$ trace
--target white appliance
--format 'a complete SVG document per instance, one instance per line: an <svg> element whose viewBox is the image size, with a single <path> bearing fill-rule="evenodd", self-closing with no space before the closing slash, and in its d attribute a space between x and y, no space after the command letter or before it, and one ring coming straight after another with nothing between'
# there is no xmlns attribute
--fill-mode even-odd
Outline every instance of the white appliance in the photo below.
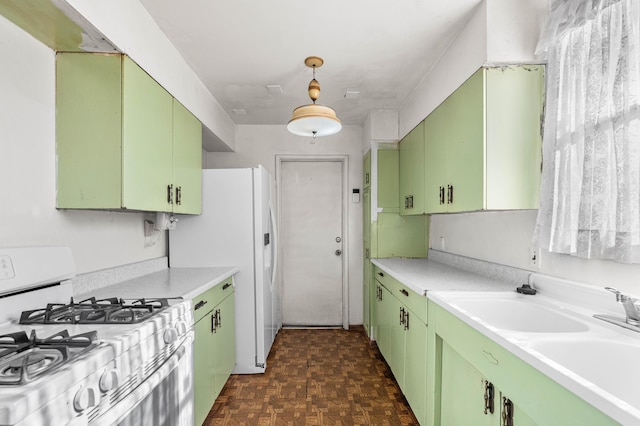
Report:
<svg viewBox="0 0 640 426"><path fill-rule="evenodd" d="M266 366L266 360L277 332L281 326L278 311L279 301L275 283L277 259L275 220L271 199L272 178L263 166L254 168L232 169L203 169L202 196L202 216L181 216L175 230L170 230L169 241L170 245L169 256L170 267L193 267L238 266L240 271L234 276L235 287L236 367L233 374L264 373Z"/></svg>
<svg viewBox="0 0 640 426"><path fill-rule="evenodd" d="M145 299L125 301L116 297L110 299L73 301L70 280L76 272L71 250L63 247L0 248L0 426L85 425L192 426L194 421L193 406L193 316L190 302L177 299Z"/></svg>

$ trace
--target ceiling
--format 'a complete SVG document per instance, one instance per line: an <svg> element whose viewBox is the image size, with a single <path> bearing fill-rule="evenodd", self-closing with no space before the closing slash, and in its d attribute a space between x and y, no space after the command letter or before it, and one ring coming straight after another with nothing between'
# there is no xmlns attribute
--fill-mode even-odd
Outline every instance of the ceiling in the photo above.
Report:
<svg viewBox="0 0 640 426"><path fill-rule="evenodd" d="M464 26L482 0L323 0L316 2L304 0L188 0L140 0L148 12L236 124L287 124L294 107L309 103L307 88L313 72L303 64L307 56L320 56L326 62L315 74L322 88L319 103L333 107L344 124L362 124L371 109L398 109ZM281 85L282 93L269 93L268 85ZM237 114L234 109L246 112Z"/></svg>

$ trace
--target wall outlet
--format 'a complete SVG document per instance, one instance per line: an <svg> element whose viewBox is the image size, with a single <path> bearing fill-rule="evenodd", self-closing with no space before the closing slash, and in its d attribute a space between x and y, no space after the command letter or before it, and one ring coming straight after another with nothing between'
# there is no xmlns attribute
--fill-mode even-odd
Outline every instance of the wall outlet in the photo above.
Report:
<svg viewBox="0 0 640 426"><path fill-rule="evenodd" d="M529 256L530 267L541 269L541 249L537 247L533 246L530 247Z"/></svg>

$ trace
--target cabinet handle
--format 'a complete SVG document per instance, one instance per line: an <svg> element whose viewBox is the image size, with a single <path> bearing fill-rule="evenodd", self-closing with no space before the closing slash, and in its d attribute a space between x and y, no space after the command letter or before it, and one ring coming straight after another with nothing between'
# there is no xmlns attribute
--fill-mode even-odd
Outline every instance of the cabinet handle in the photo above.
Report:
<svg viewBox="0 0 640 426"><path fill-rule="evenodd" d="M405 197L405 208L408 209L412 209L413 207L413 195L409 195Z"/></svg>
<svg viewBox="0 0 640 426"><path fill-rule="evenodd" d="M400 307L400 325L403 325L405 321L405 311L403 307Z"/></svg>
<svg viewBox="0 0 640 426"><path fill-rule="evenodd" d="M167 203L169 204L173 204L173 184L169 184L171 185L167 185Z"/></svg>
<svg viewBox="0 0 640 426"><path fill-rule="evenodd" d="M215 314L215 313L211 315L211 331L212 333L216 333L217 323L217 318Z"/></svg>
<svg viewBox="0 0 640 426"><path fill-rule="evenodd" d="M223 286L223 290L225 290L231 286L233 285L230 283L225 283Z"/></svg>
<svg viewBox="0 0 640 426"><path fill-rule="evenodd" d="M440 186L439 189L439 203L442 204L440 205L445 204L445 190L444 186Z"/></svg>
<svg viewBox="0 0 640 426"><path fill-rule="evenodd" d="M513 426L513 404L511 400L503 396L502 418L502 426Z"/></svg>
<svg viewBox="0 0 640 426"><path fill-rule="evenodd" d="M369 249L367 249L369 248L365 249L365 259L369 259Z"/></svg>
<svg viewBox="0 0 640 426"><path fill-rule="evenodd" d="M221 316L221 312L220 309L218 309L216 310L217 322L217 328L221 328L222 326Z"/></svg>
<svg viewBox="0 0 640 426"><path fill-rule="evenodd" d="M452 185L448 185L447 189L448 193L448 199L447 203L449 204L453 204L453 191L454 189Z"/></svg>
<svg viewBox="0 0 640 426"><path fill-rule="evenodd" d="M409 295L408 291L405 289L400 289L399 292L403 294L403 295L408 297Z"/></svg>
<svg viewBox="0 0 640 426"><path fill-rule="evenodd" d="M404 327L404 331L409 330L409 311L407 310L405 310Z"/></svg>
<svg viewBox="0 0 640 426"><path fill-rule="evenodd" d="M484 404L484 414L490 413L493 414L494 412L494 387L492 383L485 380Z"/></svg>
<svg viewBox="0 0 640 426"><path fill-rule="evenodd" d="M365 183L368 184L369 184L370 180L370 177L369 172L366 172L365 175Z"/></svg>
<svg viewBox="0 0 640 426"><path fill-rule="evenodd" d="M177 186L179 187L176 187L175 196L176 203L177 205L181 205L181 186Z"/></svg>
<svg viewBox="0 0 640 426"><path fill-rule="evenodd" d="M194 306L194 310L197 310L201 308L208 303L206 300L201 300Z"/></svg>

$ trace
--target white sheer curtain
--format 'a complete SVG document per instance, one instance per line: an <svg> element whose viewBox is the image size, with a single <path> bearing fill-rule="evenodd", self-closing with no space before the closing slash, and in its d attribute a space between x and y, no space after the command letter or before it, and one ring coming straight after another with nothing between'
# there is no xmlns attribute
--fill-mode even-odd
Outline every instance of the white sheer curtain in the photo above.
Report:
<svg viewBox="0 0 640 426"><path fill-rule="evenodd" d="M556 0L551 3L550 16L538 44L538 52L547 59L547 92L543 141L543 170L540 206L533 243L552 252L571 254L585 258L611 259L625 263L640 263L640 0Z"/></svg>

